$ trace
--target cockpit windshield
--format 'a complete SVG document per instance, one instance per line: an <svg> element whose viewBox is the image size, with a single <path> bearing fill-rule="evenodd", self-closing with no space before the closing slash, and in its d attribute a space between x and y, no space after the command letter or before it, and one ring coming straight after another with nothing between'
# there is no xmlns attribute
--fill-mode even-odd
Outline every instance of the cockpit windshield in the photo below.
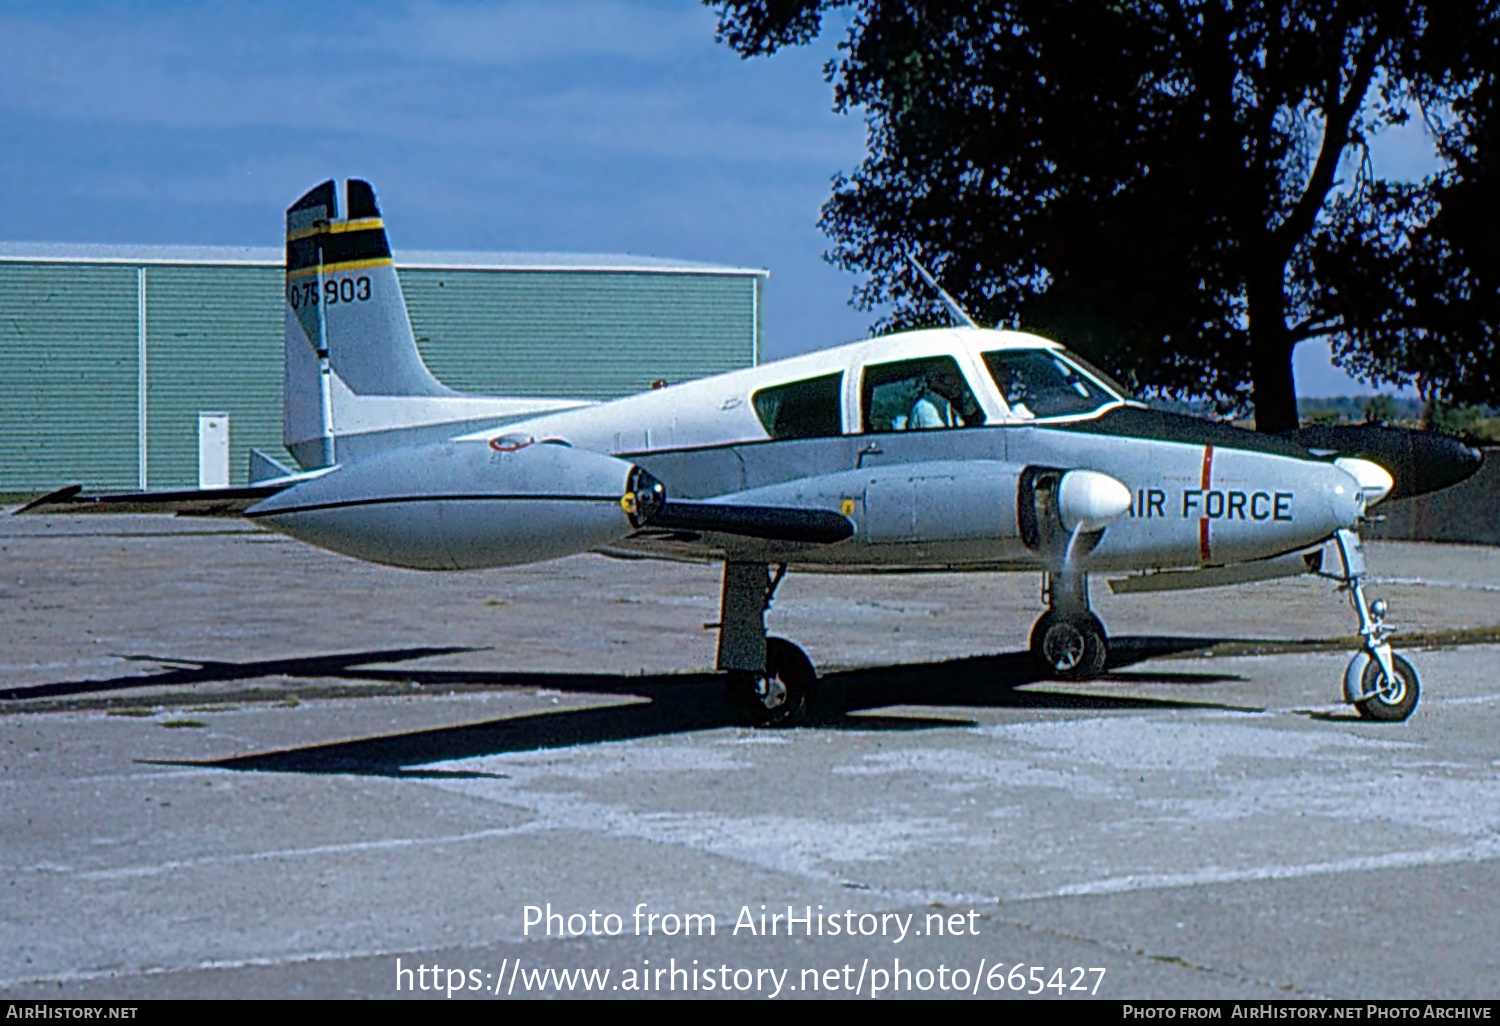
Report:
<svg viewBox="0 0 1500 1026"><path fill-rule="evenodd" d="M1097 379L1057 351L1042 349L1010 349L983 353L984 361L1014 417L1030 419L1086 415L1125 398L1124 394L1113 394Z"/></svg>

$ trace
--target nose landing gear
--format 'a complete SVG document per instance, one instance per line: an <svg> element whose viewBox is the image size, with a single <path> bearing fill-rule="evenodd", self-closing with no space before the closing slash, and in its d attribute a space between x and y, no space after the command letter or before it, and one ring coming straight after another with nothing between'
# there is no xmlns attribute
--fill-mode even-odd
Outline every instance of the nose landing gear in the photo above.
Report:
<svg viewBox="0 0 1500 1026"><path fill-rule="evenodd" d="M1346 667L1343 685L1344 698L1366 719L1385 722L1405 721L1412 714L1420 698L1420 683L1417 673L1406 659L1394 653L1389 643L1392 630L1385 620L1386 604L1381 598L1367 603L1362 583L1366 572L1361 540L1356 532L1346 529L1337 532L1334 539L1343 563L1343 575L1328 575L1339 581L1340 590L1347 592L1360 623L1359 632L1363 639L1363 646Z"/></svg>

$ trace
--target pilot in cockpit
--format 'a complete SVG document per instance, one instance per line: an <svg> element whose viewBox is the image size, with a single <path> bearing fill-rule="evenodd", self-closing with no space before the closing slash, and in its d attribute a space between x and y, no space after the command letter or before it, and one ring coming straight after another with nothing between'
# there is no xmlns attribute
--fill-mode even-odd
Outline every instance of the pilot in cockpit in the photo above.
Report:
<svg viewBox="0 0 1500 1026"><path fill-rule="evenodd" d="M926 371L905 424L908 430L966 426L978 412L977 406L966 384L951 364L937 364Z"/></svg>
<svg viewBox="0 0 1500 1026"><path fill-rule="evenodd" d="M1035 413L1026 405L1031 398L1025 365L1021 363L1001 363L997 361L991 361L991 369L996 372L997 383L1014 417L1027 420L1034 419Z"/></svg>

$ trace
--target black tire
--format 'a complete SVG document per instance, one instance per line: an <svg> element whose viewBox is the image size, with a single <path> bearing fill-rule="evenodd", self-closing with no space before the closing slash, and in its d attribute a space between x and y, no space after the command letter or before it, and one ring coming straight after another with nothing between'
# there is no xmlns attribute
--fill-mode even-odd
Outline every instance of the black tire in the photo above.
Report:
<svg viewBox="0 0 1500 1026"><path fill-rule="evenodd" d="M1420 684L1416 672L1407 660L1393 653L1391 658L1397 681L1389 682L1377 659L1370 656L1363 671L1361 693L1376 692L1371 697L1355 703L1361 718L1382 722L1399 722L1408 719L1417 705L1420 694Z"/></svg>
<svg viewBox="0 0 1500 1026"><path fill-rule="evenodd" d="M764 678L767 684L765 695L760 692L761 675L743 671L731 671L728 676L728 698L738 720L747 725L761 727L794 725L805 716L817 678L815 669L806 654L796 645L782 638L768 637L766 643L767 672Z"/></svg>
<svg viewBox="0 0 1500 1026"><path fill-rule="evenodd" d="M1037 621L1030 636L1030 649L1039 672L1044 678L1067 681L1083 681L1098 677L1106 667L1108 655L1107 638L1102 622L1091 613L1075 616L1067 616L1049 611Z"/></svg>

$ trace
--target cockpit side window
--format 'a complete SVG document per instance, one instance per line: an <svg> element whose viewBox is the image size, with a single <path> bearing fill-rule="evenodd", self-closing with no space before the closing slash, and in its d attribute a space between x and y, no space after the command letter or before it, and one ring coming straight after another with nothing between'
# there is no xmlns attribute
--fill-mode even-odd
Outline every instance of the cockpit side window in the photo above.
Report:
<svg viewBox="0 0 1500 1026"><path fill-rule="evenodd" d="M970 426L983 423L984 415L957 364L951 357L941 356L869 366L865 369L862 386L863 428L865 432L884 432Z"/></svg>
<svg viewBox="0 0 1500 1026"><path fill-rule="evenodd" d="M841 399L843 373L832 374L761 389L754 393L752 400L757 416L772 439L787 439L837 436L842 432Z"/></svg>
<svg viewBox="0 0 1500 1026"><path fill-rule="evenodd" d="M1084 415L1121 400L1053 351L1036 349L989 351L983 354L984 361L1015 418L1028 419Z"/></svg>
<svg viewBox="0 0 1500 1026"><path fill-rule="evenodd" d="M1134 391L1127 387L1114 377L1106 373L1098 367L1086 360L1076 352L1068 351L1066 355L1066 361L1078 367L1087 375L1092 377L1107 390L1113 392L1120 398L1131 401L1134 397Z"/></svg>

